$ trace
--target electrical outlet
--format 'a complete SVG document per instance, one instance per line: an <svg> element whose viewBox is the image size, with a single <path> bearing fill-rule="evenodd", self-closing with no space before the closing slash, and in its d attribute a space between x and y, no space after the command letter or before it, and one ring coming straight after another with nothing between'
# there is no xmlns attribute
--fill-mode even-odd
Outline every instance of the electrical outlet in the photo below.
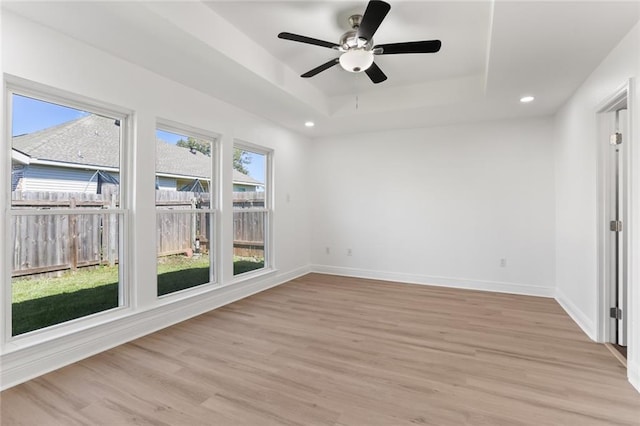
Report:
<svg viewBox="0 0 640 426"><path fill-rule="evenodd" d="M347 250L347 256L352 256L352 250L353 249L349 248Z"/></svg>
<svg viewBox="0 0 640 426"><path fill-rule="evenodd" d="M505 267L507 266L507 262L506 258L501 258L500 261L500 267Z"/></svg>

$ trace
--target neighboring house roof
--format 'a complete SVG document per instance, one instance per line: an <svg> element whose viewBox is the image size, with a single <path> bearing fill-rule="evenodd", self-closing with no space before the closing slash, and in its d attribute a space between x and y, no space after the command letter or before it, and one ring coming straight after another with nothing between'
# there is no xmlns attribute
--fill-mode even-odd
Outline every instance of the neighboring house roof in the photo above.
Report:
<svg viewBox="0 0 640 426"><path fill-rule="evenodd" d="M113 119L91 114L83 117L32 133L16 136L12 140L14 149L34 159L98 168L116 169L119 164L119 124ZM177 177L209 179L211 163L210 157L198 151L194 151L156 139L157 174ZM263 183L234 169L233 174L233 183L261 187Z"/></svg>
<svg viewBox="0 0 640 426"><path fill-rule="evenodd" d="M88 115L81 118L35 132L18 136L12 138L13 147L32 158L67 163L110 168L117 168L119 164L119 128L113 119L109 119L95 115Z"/></svg>
<svg viewBox="0 0 640 426"><path fill-rule="evenodd" d="M247 175L242 173L235 169L233 169L233 184L252 186L264 186L264 183L257 180Z"/></svg>

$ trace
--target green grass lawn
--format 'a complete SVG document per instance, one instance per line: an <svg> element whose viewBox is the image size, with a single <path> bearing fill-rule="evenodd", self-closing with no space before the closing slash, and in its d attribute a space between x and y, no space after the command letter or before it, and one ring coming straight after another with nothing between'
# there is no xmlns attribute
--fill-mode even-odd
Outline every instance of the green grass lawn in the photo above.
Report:
<svg viewBox="0 0 640 426"><path fill-rule="evenodd" d="M59 277L33 278L17 278L12 281L12 334L17 335L117 307L118 303L118 266L89 268L67 273ZM189 258L182 256L171 256L160 260L158 264L158 295L164 295L209 282L209 261L206 256ZM264 261L249 259L234 259L234 275L264 267Z"/></svg>
<svg viewBox="0 0 640 426"><path fill-rule="evenodd" d="M239 258L235 257L233 265L234 272L234 276L240 274L263 268L264 266L264 259L246 258Z"/></svg>
<svg viewBox="0 0 640 426"><path fill-rule="evenodd" d="M209 282L209 259L207 256L193 257L189 258L185 256L169 256L158 260L158 283L157 292L158 296L164 295L189 288L204 284Z"/></svg>

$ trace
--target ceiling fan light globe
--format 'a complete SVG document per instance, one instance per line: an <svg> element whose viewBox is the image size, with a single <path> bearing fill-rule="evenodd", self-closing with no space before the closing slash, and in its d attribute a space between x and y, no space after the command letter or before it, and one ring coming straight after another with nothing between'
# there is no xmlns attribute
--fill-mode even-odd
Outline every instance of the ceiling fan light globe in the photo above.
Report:
<svg viewBox="0 0 640 426"><path fill-rule="evenodd" d="M340 64L342 68L349 72L357 73L358 72L362 72L368 69L372 65L374 60L373 53L370 51L362 49L351 49L341 55L339 59Z"/></svg>

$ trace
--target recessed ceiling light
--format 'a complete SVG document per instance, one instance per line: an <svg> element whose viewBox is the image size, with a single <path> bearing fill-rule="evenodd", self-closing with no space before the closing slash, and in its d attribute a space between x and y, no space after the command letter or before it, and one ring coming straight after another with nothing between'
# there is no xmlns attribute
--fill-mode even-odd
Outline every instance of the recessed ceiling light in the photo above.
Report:
<svg viewBox="0 0 640 426"><path fill-rule="evenodd" d="M535 98L532 96L525 96L520 99L520 102L524 103L528 103L533 101Z"/></svg>
<svg viewBox="0 0 640 426"><path fill-rule="evenodd" d="M316 124L312 121L306 121L305 124L306 127L314 127L315 125Z"/></svg>

